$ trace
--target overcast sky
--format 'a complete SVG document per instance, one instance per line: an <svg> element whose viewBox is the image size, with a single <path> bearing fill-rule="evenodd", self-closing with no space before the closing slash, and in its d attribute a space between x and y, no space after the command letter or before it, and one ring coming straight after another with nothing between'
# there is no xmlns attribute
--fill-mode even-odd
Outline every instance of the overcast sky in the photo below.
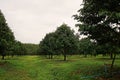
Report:
<svg viewBox="0 0 120 80"><path fill-rule="evenodd" d="M16 40L18 40L24 43L34 43L38 44L44 37L46 34L47 33L57 30L55 29L63 23L64 23L68 24L73 30L73 28L76 29L75 26L76 21L72 18L72 15L76 14L78 9L80 9L80 5L82 2L82 0L0 0L0 8L2 11L5 17L10 28L11 28L14 33Z"/></svg>

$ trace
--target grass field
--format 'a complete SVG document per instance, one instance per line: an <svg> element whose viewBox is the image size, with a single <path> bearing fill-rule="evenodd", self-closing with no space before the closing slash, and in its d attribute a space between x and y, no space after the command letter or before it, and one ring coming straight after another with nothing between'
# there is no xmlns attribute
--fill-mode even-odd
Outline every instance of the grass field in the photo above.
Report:
<svg viewBox="0 0 120 80"><path fill-rule="evenodd" d="M11 57L7 57L6 60L0 60L0 80L106 80L101 77L94 77L94 75L98 75L102 73L103 74L105 68L104 67L104 63L111 63L111 60L108 58L103 58L99 56L95 58L96 57L81 58L83 57L77 56L68 56L68 60L66 61L62 61L62 57L56 56L54 59L50 60L45 58L41 56L16 56L12 58ZM116 59L115 64L115 65L119 70L120 68L120 59ZM110 77L112 78L107 80L116 80L117 80L116 75L115 77Z"/></svg>

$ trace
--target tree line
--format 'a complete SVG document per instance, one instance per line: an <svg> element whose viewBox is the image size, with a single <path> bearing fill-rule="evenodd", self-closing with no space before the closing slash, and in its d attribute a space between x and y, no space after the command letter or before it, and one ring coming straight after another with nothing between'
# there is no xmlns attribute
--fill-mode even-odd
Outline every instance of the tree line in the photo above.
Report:
<svg viewBox="0 0 120 80"><path fill-rule="evenodd" d="M80 9L79 9L76 15L73 15L74 19L77 20L78 24L75 25L78 27L79 27L80 36L83 35L87 36L87 38L79 39L79 36L74 33L74 30L71 30L69 26L67 24L63 24L56 29L56 31L46 34L46 35L42 41L40 41L39 47L35 47L33 48L38 51L36 52L40 55L49 55L49 58L53 58L53 55L62 55L64 56L64 60L66 60L66 55L80 54L84 54L84 55L86 58L88 54L94 55L95 56L99 54L103 54L104 55L109 54L112 59L113 59L112 64L113 66L116 57L117 56L115 55L120 53L120 0L83 0L82 6L84 6ZM27 51L31 51L30 46L29 44L29 47L24 44L18 41L16 41L13 33L6 22L4 16L0 10L0 53L2 57L3 60L7 53L11 54L13 57L15 53L21 55L27 52L26 51L25 46L27 49Z"/></svg>
<svg viewBox="0 0 120 80"><path fill-rule="evenodd" d="M77 20L78 24L76 24L77 28L78 26L79 28L80 35L84 35L88 37L85 39L80 40L80 42L77 42L78 41L75 36L75 35L71 35L71 33L72 31L69 29L67 34L67 28L64 28L63 32L62 30L59 30L64 26L68 26L64 24L62 25L54 32L46 35L45 40L44 38L42 42L40 42L40 47L42 51L43 49L43 53L47 53L54 54L54 53L59 54L63 54L64 56L64 60L66 60L66 54L73 53L75 53L78 51L76 50L75 52L73 51L78 48L75 47L79 44L81 44L79 46L80 49L78 49L79 52L78 53L80 52L86 56L87 56L88 53L93 54L95 55L99 53L104 55L109 54L111 57L113 59L111 68L112 68L116 57L116 55L120 53L120 0L83 0L82 6L84 6L80 9L79 9L77 14L72 16L75 18L73 19ZM53 45L52 43L49 45L48 45L50 40L53 40L47 36L49 36L55 34L53 33L57 34L57 37L54 37L55 41L53 41ZM71 42L71 38L73 37L74 36L74 40L72 40L74 42ZM52 45L52 47L54 49L49 49L51 47L50 45ZM41 45L44 45L44 48L42 48L43 46L41 48ZM59 52L55 52L57 50L59 50ZM47 41L46 39L51 39ZM51 51L47 51L48 49L50 50ZM79 43L77 44L75 42ZM71 36L69 37L70 34ZM53 53L52 50L54 51ZM57 41L58 39L58 43ZM47 50L45 50L46 48Z"/></svg>
<svg viewBox="0 0 120 80"><path fill-rule="evenodd" d="M7 23L5 18L4 17L3 13L1 11L0 9L0 54L2 57L2 59L6 58L4 57L8 55L9 56L10 54L13 58L14 55L24 55L31 54L29 55L34 54L38 53L37 52L36 48L37 49L38 49L38 45L34 44L26 44L22 43L19 41L15 40L15 39L14 35L12 31L9 27Z"/></svg>

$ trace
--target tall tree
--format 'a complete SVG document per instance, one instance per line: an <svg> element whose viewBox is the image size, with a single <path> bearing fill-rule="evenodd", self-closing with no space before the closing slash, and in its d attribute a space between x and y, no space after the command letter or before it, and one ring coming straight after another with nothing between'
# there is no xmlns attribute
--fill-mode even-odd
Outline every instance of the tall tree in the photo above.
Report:
<svg viewBox="0 0 120 80"><path fill-rule="evenodd" d="M0 10L0 54L2 57L3 60L6 55L6 52L9 50L10 46L10 44L11 46L14 41L14 37L13 33L9 27L8 28L8 24L7 24L5 19L4 16Z"/></svg>
<svg viewBox="0 0 120 80"><path fill-rule="evenodd" d="M59 26L55 32L57 40L56 43L58 48L56 49L59 49L59 52L62 52L60 53L64 55L64 61L66 61L66 58L67 54L73 54L77 53L78 48L78 44L79 38L78 37L74 35L74 31L70 29L70 27L65 24L62 24L60 27Z"/></svg>
<svg viewBox="0 0 120 80"><path fill-rule="evenodd" d="M46 34L45 38L40 42L39 46L39 50L40 54L45 55L49 55L49 58L52 59L54 54L57 54L56 44L57 45L56 43L55 32L51 32L53 33Z"/></svg>
<svg viewBox="0 0 120 80"><path fill-rule="evenodd" d="M51 59L53 55L56 54L63 54L64 56L64 60L66 60L66 55L69 54L73 54L77 53L78 48L79 44L78 46L79 38L77 35L74 35L74 31L70 29L70 27L65 24L63 24L59 27L58 27L56 31L48 34L46 34L45 38L40 42L39 46L39 50L41 54L48 55L49 55Z"/></svg>
<svg viewBox="0 0 120 80"><path fill-rule="evenodd" d="M75 15L74 16L77 21L81 23L76 25L77 26L79 26L79 29L81 33L90 37L91 39L96 40L97 44L108 44L113 47L113 46L116 47L114 51L116 53L118 46L119 48L120 42L120 0L83 0L83 8L78 11L79 14ZM112 64L112 67L115 59L115 57L116 55L115 54Z"/></svg>

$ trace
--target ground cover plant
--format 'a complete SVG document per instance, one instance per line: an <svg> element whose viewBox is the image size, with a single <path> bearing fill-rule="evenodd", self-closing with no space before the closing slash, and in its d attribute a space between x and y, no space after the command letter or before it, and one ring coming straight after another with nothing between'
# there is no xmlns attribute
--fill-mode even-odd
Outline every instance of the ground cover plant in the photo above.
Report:
<svg viewBox="0 0 120 80"><path fill-rule="evenodd" d="M115 75L111 76L100 75L101 73L102 75L105 69L104 66L105 61L107 63L111 63L111 59L108 58L110 57L100 57L102 56L95 57L91 57L85 58L81 56L77 56L75 55L73 56L68 56L68 60L67 61L63 61L62 58L64 57L60 56L55 56L54 59L50 60L51 59L47 59L43 56L24 56L18 57L20 56L15 56L15 57L11 59L11 57L6 57L7 59L3 61L4 60L0 60L0 80L108 80L119 80L120 74ZM115 71L115 69L119 70L120 68L120 58L116 59L114 71Z"/></svg>

